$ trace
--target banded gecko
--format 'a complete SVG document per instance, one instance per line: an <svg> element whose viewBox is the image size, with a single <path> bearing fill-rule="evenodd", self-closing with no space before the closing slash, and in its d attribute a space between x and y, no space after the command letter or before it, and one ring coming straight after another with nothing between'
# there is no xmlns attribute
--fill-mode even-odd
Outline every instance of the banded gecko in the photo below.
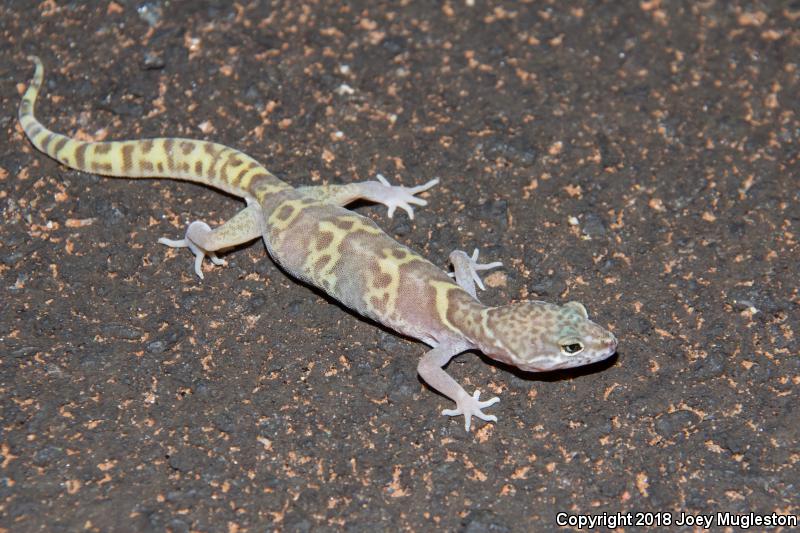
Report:
<svg viewBox="0 0 800 533"><path fill-rule="evenodd" d="M84 142L50 131L34 117L34 105L43 80L43 66L38 57L29 57L35 64L35 74L20 103L18 120L34 147L70 168L115 177L141 178L162 177L201 183L243 198L247 207L215 230L199 220L188 225L183 239L158 239L165 246L189 249L194 255L194 272L203 279L202 262L207 256L214 265L224 264L215 252L262 238L271 257L289 274L322 290L351 309L398 332L417 339L432 347L417 364L418 375L432 388L454 401L457 408L442 410L443 416L463 415L467 432L473 416L488 422L498 419L482 411L500 400L496 397L482 401L478 389L471 396L442 368L457 354L476 348L495 360L529 371L546 371L586 365L614 355L618 342L613 334L589 320L585 306L575 301L560 306L535 300L488 308L476 298L476 286L484 289L478 271L499 267L501 263L479 264L477 249L472 256L457 250L449 256L454 272L449 274L384 233L372 220L343 207L359 198L386 205L390 219L398 207L413 218L413 205L424 206L427 202L416 195L438 184L438 178L416 187L394 186L379 175L378 180L342 185L290 187L245 153L220 144L181 138L163 138L106 142Z"/></svg>

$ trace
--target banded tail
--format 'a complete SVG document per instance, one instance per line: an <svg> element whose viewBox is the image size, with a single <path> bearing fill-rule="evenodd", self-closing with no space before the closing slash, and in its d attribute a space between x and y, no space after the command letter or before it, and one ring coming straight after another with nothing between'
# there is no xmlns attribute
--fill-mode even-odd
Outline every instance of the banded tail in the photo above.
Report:
<svg viewBox="0 0 800 533"><path fill-rule="evenodd" d="M237 150L217 143L181 138L158 138L139 140L100 142L89 142L79 141L47 129L34 117L34 106L43 81L44 68L40 59L35 56L28 56L35 64L35 73L20 103L18 117L25 133L35 147L66 166L77 170L115 177L144 178L160 177L177 179L205 184L241 197L262 199L269 194L290 188L251 157Z"/></svg>

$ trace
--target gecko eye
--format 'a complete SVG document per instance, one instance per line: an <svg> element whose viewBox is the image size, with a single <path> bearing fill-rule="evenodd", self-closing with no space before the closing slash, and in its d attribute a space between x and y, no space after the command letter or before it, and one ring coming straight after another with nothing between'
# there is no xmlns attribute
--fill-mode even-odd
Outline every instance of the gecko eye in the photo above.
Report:
<svg viewBox="0 0 800 533"><path fill-rule="evenodd" d="M579 342L568 342L561 345L561 350L564 354L569 355L574 355L582 351L584 348L583 344Z"/></svg>

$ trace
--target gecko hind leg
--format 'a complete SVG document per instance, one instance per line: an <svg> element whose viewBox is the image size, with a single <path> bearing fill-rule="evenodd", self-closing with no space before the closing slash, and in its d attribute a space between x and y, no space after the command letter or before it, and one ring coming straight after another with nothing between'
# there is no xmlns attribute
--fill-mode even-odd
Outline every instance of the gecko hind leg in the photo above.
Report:
<svg viewBox="0 0 800 533"><path fill-rule="evenodd" d="M376 177L381 187L376 190L367 198L374 202L384 204L388 209L388 217L393 218L394 212L398 207L407 212L409 218L413 220L414 216L413 208L411 204L422 206L427 205L427 201L416 197L415 195L426 191L439 183L439 179L435 178L424 184L412 187L398 186L392 186L382 174L377 174Z"/></svg>
<svg viewBox="0 0 800 533"><path fill-rule="evenodd" d="M161 238L157 242L175 248L188 248L195 255L194 272L203 280L202 263L204 258L208 257L214 265L225 265L224 261L217 257L215 252L254 240L262 236L263 232L263 216L261 208L256 204L251 204L221 226L213 230L205 222L195 221L188 225L184 238L176 240Z"/></svg>

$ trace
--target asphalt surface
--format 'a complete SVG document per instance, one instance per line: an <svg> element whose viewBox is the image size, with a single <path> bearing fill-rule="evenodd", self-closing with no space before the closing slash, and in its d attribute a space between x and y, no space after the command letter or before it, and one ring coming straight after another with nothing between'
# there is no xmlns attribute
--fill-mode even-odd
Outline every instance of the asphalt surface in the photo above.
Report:
<svg viewBox="0 0 800 533"><path fill-rule="evenodd" d="M798 317L800 84L800 2L482 2L238 2L46 2L0 3L0 215L0 531L427 531L555 531L561 518L597 515L654 524L681 520L681 513L711 515L715 522L767 516L782 522L800 514ZM486 261L503 260L505 269L489 276L482 300L492 306L525 299L583 302L594 319L617 334L618 356L594 367L553 374L525 374L468 352L447 368L466 388L502 397L490 410L500 421L464 432L463 421L439 415L453 404L421 383L414 369L426 346L375 326L283 274L257 242L226 254L227 268L207 266L204 282L193 276L191 256L156 244L162 235L177 239L191 219L220 224L241 208L241 201L197 185L168 181L112 180L68 170L32 148L15 120L20 95L32 73L31 52L43 57L47 72L36 115L53 129L88 140L181 136L214 140L246 151L291 184L344 183L383 175L406 185L442 178L412 222L402 212L389 221L384 207L357 206L393 236L443 266L451 249L480 247Z"/></svg>

